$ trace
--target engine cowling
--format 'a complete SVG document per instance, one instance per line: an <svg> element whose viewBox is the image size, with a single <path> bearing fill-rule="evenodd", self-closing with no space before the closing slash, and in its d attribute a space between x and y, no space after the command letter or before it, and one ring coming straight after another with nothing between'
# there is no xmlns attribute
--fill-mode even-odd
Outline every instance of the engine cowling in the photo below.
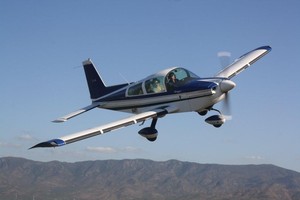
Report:
<svg viewBox="0 0 300 200"><path fill-rule="evenodd" d="M149 141L153 141L152 142L156 140L157 138L158 132L155 128L147 127L142 129L138 132L138 133L142 136L149 140Z"/></svg>
<svg viewBox="0 0 300 200"><path fill-rule="evenodd" d="M221 84L220 82L220 87L221 91L225 93L229 91L235 87L236 85L233 81L229 80L222 80Z"/></svg>
<svg viewBox="0 0 300 200"><path fill-rule="evenodd" d="M225 122L227 120L223 117L225 116L219 115L214 115L212 116L211 116L206 119L205 118L205 122L207 122L209 124L214 125L212 126L219 128L217 127L221 127Z"/></svg>

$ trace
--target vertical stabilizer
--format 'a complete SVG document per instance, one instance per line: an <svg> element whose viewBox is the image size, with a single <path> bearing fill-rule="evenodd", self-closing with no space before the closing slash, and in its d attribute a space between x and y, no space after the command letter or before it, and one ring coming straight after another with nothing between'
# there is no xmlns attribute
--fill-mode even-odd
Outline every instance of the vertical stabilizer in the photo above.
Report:
<svg viewBox="0 0 300 200"><path fill-rule="evenodd" d="M89 60L84 61L83 64L84 69L88 86L90 94L90 98L94 101L105 95L109 94L124 87L128 85L129 84L122 84L110 86L106 86L104 82L94 65L90 58Z"/></svg>
<svg viewBox="0 0 300 200"><path fill-rule="evenodd" d="M91 60L92 59L89 59L85 61L84 60L83 65L84 69L88 86L90 94L90 98L92 99L96 99L106 94L106 86L104 82L94 66L94 65Z"/></svg>

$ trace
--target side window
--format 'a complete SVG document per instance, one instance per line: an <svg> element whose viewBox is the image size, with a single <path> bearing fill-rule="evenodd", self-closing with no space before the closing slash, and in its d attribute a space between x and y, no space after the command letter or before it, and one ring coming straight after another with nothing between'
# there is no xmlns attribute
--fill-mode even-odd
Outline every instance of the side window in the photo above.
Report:
<svg viewBox="0 0 300 200"><path fill-rule="evenodd" d="M145 84L146 92L149 93L159 93L164 92L166 91L165 86L163 82L163 77L155 77L157 78L153 78L146 81Z"/></svg>
<svg viewBox="0 0 300 200"><path fill-rule="evenodd" d="M128 89L128 94L129 96L136 95L141 95L143 94L142 83L140 83L138 84L133 86Z"/></svg>

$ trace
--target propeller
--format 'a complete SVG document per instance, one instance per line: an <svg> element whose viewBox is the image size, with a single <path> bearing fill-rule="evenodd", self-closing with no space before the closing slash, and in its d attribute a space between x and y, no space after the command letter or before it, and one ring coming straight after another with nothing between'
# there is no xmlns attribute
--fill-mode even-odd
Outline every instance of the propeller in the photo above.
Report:
<svg viewBox="0 0 300 200"><path fill-rule="evenodd" d="M231 119L230 101L229 92L232 89L237 85L232 81L227 79L223 79L219 84L221 90L224 94L223 107L222 105L223 109L222 110L225 115L223 116L227 119Z"/></svg>
<svg viewBox="0 0 300 200"><path fill-rule="evenodd" d="M230 99L229 90L227 90L224 95L225 95L222 106L222 110L224 114L222 115L224 116L226 120L228 120L232 119L231 112L231 108ZM222 67L222 69L226 68L227 66L231 64L231 53L227 51L221 51L217 53L218 58L219 56L220 63ZM231 81L232 82L234 86L231 89L236 85ZM224 82L223 80L222 82Z"/></svg>
<svg viewBox="0 0 300 200"><path fill-rule="evenodd" d="M231 110L230 96L228 92L226 94L225 92L225 97L223 101L222 107L223 115L224 116L226 120L230 120L232 119Z"/></svg>
<svg viewBox="0 0 300 200"><path fill-rule="evenodd" d="M222 67L222 69L223 69L229 65L230 63L231 65L231 53L227 51L220 51L222 52L218 52L217 55L219 57L220 63Z"/></svg>

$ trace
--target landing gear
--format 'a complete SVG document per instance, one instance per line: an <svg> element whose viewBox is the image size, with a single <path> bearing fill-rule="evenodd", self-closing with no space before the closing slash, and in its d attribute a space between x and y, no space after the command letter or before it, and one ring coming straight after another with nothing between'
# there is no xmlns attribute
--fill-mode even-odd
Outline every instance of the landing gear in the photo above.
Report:
<svg viewBox="0 0 300 200"><path fill-rule="evenodd" d="M198 112L199 115L204 116L208 113L208 110L206 110Z"/></svg>
<svg viewBox="0 0 300 200"><path fill-rule="evenodd" d="M226 121L224 117L221 115L214 115L212 116L211 116L206 119L205 118L205 122L206 122L212 125L217 128L221 127L225 122Z"/></svg>
<svg viewBox="0 0 300 200"><path fill-rule="evenodd" d="M218 112L220 114L218 115L214 115L209 117L205 119L205 123L206 121L207 123L212 125L217 128L221 127L225 122L226 120L225 118L219 110L212 108L209 110L213 110Z"/></svg>
<svg viewBox="0 0 300 200"><path fill-rule="evenodd" d="M204 116L209 112L207 111L214 110L211 105L210 107L208 107L203 110L197 112L199 115Z"/></svg>
<svg viewBox="0 0 300 200"><path fill-rule="evenodd" d="M158 132L155 128L156 124L158 119L157 118L153 118L151 124L151 125L152 126L148 127L142 129L138 132L139 134L147 139L152 142L156 140L157 138Z"/></svg>

